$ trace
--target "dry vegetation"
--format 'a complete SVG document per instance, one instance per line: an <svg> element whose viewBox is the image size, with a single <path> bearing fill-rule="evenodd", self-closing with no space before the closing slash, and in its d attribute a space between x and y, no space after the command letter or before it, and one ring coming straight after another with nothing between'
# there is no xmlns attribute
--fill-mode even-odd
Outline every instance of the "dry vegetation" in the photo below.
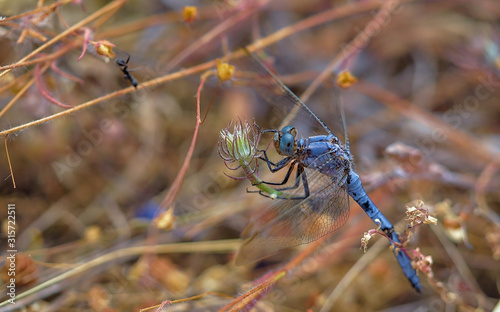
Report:
<svg viewBox="0 0 500 312"><path fill-rule="evenodd" d="M185 1L38 1L0 1L0 87L0 134L6 142L1 162L1 254L8 256L8 204L15 204L16 305L8 303L9 258L1 258L1 310L52 311L155 311L162 302L164 311L372 311L490 311L498 307L500 287L500 199L499 195L500 99L500 2L495 0L463 1L280 1L258 0L226 1L189 1L198 12L183 11ZM405 215L405 205L420 199L430 214L438 219L437 225L415 226L405 248L415 257L423 288L422 295L414 291L401 272L385 238L378 235L368 243L366 254L360 248L360 239L374 226L355 202L351 202L351 216L346 225L330 236L261 261L256 265L234 266L234 256L241 242L238 238L255 209L269 204L269 199L246 192L250 181L229 179L224 173L242 176L241 172L229 172L217 152L218 132L238 116L271 127L273 115L266 103L256 102L249 89L237 88L238 63L245 59L241 46L261 55L295 92L308 100L324 121L335 123L331 99L314 97L317 86L331 87L331 72L350 71L359 81L341 92L356 168L369 194L401 233L409 222ZM208 108L220 80L215 73L218 58L236 66L234 79L222 82ZM130 73L140 84L135 88L121 70ZM116 65L117 59L128 60L127 68ZM261 147L270 143L270 136L262 136ZM260 165L261 175L269 178L266 167Z"/></svg>

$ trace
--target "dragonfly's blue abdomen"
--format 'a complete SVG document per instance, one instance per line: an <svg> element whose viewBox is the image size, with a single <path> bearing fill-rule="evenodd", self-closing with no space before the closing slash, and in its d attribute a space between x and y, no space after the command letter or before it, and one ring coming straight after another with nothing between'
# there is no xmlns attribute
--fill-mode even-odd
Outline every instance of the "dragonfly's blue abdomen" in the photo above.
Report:
<svg viewBox="0 0 500 312"><path fill-rule="evenodd" d="M400 243L397 233L394 230L394 228L390 221L388 220L371 200L364 189L358 176L351 168L347 182L347 191L352 198L356 201L371 219L375 221L386 234L396 243ZM421 292L421 287L420 282L415 270L411 267L411 262L408 256L401 251L397 251L395 246L394 249L396 257L402 268L404 273L418 292Z"/></svg>

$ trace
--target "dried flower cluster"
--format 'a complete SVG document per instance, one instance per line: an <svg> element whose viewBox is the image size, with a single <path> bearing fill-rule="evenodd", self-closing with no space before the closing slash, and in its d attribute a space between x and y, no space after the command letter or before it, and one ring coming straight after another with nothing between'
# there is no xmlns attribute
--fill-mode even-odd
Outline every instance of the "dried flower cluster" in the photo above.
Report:
<svg viewBox="0 0 500 312"><path fill-rule="evenodd" d="M410 227L412 228L418 225L423 224L432 224L437 225L437 219L429 215L429 211L422 200L418 200L414 206L407 206L406 209L407 221Z"/></svg>

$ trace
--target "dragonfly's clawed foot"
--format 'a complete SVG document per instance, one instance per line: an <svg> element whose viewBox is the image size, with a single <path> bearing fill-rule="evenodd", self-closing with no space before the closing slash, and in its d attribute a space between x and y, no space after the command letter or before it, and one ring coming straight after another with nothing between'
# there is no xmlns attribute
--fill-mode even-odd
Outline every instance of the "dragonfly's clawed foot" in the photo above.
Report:
<svg viewBox="0 0 500 312"><path fill-rule="evenodd" d="M260 189L258 193L262 196L270 198L273 198L268 194L266 193L261 190Z"/></svg>
<svg viewBox="0 0 500 312"><path fill-rule="evenodd" d="M260 195L265 197L274 199L278 198L282 198L281 197L273 195L271 195L261 190L252 190L246 189L247 193L256 193L260 194ZM283 199L286 199L286 197L283 197Z"/></svg>
<svg viewBox="0 0 500 312"><path fill-rule="evenodd" d="M394 234L396 234L396 237L400 236L396 233L395 233L394 228L389 228L391 229L384 229L383 231L387 236L392 238ZM376 224L379 226L380 226L380 224Z"/></svg>
<svg viewBox="0 0 500 312"><path fill-rule="evenodd" d="M394 246L399 247L401 246L401 242L399 238L399 234L396 232L395 232L394 228L385 228L387 229L383 229L383 231L390 241L391 246L392 245L396 245Z"/></svg>

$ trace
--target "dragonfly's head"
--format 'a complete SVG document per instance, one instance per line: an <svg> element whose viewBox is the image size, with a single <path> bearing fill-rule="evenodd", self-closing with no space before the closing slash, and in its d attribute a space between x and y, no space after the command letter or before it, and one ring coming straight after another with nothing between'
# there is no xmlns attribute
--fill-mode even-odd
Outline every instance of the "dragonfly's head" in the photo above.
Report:
<svg viewBox="0 0 500 312"><path fill-rule="evenodd" d="M297 131L293 126L286 126L280 131L275 132L273 141L277 152L281 155L286 156L292 156L296 153L297 145L295 139Z"/></svg>

